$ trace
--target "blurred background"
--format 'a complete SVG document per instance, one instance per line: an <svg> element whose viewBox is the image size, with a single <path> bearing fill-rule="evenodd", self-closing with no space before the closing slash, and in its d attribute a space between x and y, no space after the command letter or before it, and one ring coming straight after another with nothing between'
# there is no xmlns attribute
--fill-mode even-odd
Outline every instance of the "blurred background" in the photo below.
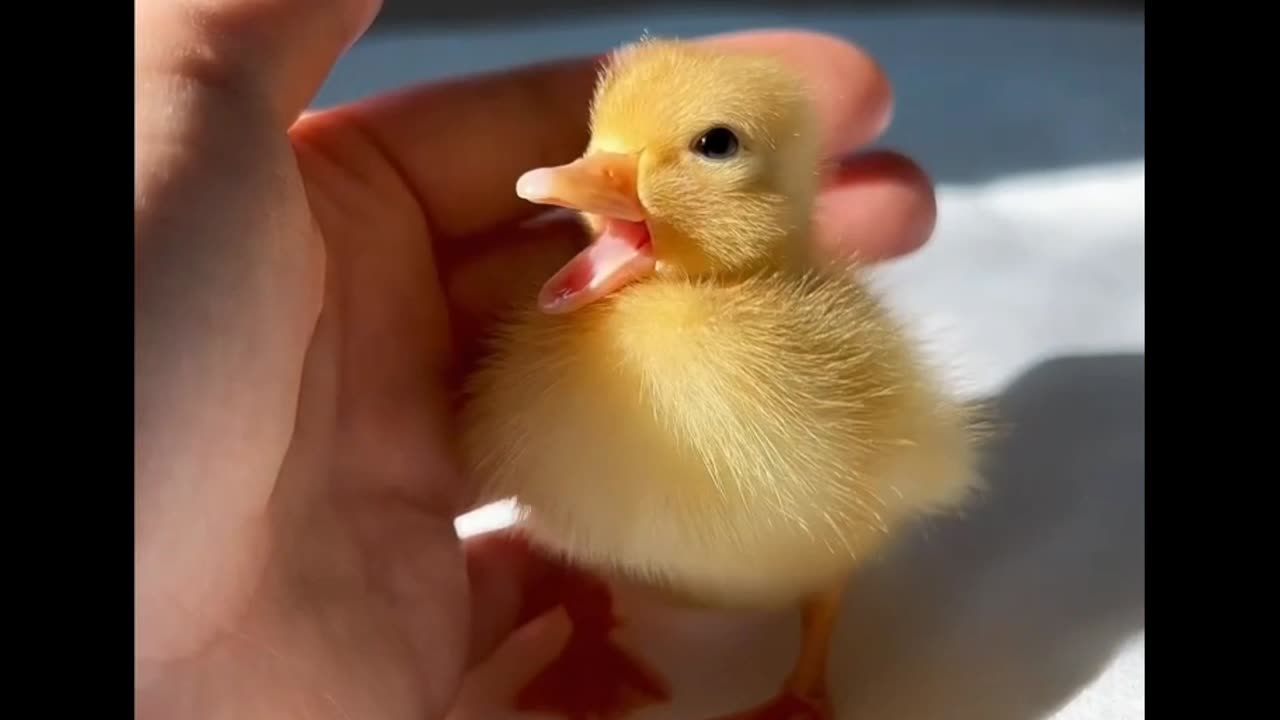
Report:
<svg viewBox="0 0 1280 720"><path fill-rule="evenodd" d="M879 143L915 158L938 184L938 229L926 249L880 269L877 281L966 393L993 398L1021 422L1003 439L989 469L995 500L962 525L934 528L929 546L907 544L896 565L867 591L867 603L897 587L928 585L928 595L949 608L905 610L879 620L934 628L926 641L880 648L877 655L922 668L938 665L938 678L967 667L968 688L988 688L984 700L939 680L932 685L943 700L868 699L886 718L1132 719L1144 717L1144 605L1145 26L1141 2L728 2L612 2L607 10L588 0L469 0L444 8L425 0L387 0L378 22L338 65L315 104L326 106L415 83L567 56L603 52L643 33L683 36L770 26L804 27L840 35L868 49L886 69L896 93L895 123ZM464 533L502 520L496 515L461 520ZM865 667L883 688L895 681L884 669Z"/></svg>

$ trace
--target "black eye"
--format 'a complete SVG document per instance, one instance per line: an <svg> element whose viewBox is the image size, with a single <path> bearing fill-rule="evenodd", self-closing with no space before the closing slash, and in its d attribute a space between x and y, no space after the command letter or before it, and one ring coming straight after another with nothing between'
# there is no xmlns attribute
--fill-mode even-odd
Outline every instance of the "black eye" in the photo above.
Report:
<svg viewBox="0 0 1280 720"><path fill-rule="evenodd" d="M697 153L710 159L723 159L731 157L736 154L739 148L739 141L735 134L727 128L717 127L708 131L698 138L694 146Z"/></svg>

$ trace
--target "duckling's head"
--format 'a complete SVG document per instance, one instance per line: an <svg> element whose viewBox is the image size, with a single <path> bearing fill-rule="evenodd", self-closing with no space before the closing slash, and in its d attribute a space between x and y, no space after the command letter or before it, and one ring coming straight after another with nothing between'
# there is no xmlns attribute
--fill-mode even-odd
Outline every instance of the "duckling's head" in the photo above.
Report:
<svg viewBox="0 0 1280 720"><path fill-rule="evenodd" d="M540 299L544 311L563 312L577 309L637 279L657 272L693 278L740 275L778 264L807 243L814 199L818 188L818 133L808 94L800 79L771 57L676 41L646 39L615 52L600 74L591 108L590 141L582 157L566 165L532 170L519 179L516 193L530 201L578 210L595 237L593 243L547 282Z"/></svg>

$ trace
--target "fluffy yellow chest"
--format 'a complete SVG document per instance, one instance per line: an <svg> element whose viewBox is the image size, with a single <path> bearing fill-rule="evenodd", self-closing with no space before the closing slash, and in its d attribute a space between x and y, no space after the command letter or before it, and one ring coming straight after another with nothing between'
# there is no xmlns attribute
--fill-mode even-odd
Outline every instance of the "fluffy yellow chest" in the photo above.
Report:
<svg viewBox="0 0 1280 720"><path fill-rule="evenodd" d="M733 286L666 282L636 285L593 307L565 317L528 313L513 321L498 340L492 362L473 377L462 426L464 455L491 498L515 497L526 513L525 527L535 540L590 566L664 584L702 602L768 605L826 586L877 546L891 526L915 506L942 503L957 493L932 460L964 450L960 428L935 412L940 407L897 335L871 300L851 283L819 279L764 278Z"/></svg>

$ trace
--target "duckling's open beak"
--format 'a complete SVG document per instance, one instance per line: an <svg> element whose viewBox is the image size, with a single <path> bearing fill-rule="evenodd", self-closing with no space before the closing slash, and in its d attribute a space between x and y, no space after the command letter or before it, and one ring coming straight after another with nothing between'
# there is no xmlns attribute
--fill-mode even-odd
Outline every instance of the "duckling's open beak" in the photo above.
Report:
<svg viewBox="0 0 1280 720"><path fill-rule="evenodd" d="M637 161L636 156L611 153L592 153L565 165L531 170L518 179L516 189L517 195L531 202L558 206L605 218L604 228L597 238L547 281L539 297L539 304L546 313L572 312L613 292L625 285L652 272L655 266L652 242L645 220L646 213L636 191Z"/></svg>

